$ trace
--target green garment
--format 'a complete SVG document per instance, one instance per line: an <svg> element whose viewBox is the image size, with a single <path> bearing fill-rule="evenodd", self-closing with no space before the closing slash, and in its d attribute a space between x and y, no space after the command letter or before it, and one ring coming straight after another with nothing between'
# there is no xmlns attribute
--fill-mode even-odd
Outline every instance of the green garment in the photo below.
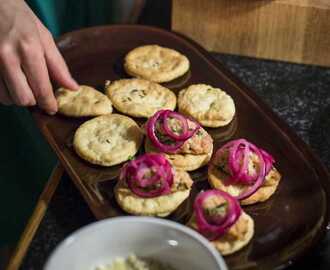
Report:
<svg viewBox="0 0 330 270"><path fill-rule="evenodd" d="M0 222L1 226L0 235L0 251L4 246L9 247L14 247L28 220L34 208L36 202L56 162L56 157L43 138L33 121L27 109L14 107L7 107L0 105L0 147L1 151L0 160ZM30 0L26 1L55 37L59 36L63 33L84 27L118 22L118 1L108 0Z"/></svg>
<svg viewBox="0 0 330 270"><path fill-rule="evenodd" d="M26 1L45 25L52 33L56 37L63 33L84 27L95 25L108 24L116 22L119 20L118 16L121 12L112 12L115 10L119 11L120 7L118 1L108 0L35 0L28 0Z"/></svg>

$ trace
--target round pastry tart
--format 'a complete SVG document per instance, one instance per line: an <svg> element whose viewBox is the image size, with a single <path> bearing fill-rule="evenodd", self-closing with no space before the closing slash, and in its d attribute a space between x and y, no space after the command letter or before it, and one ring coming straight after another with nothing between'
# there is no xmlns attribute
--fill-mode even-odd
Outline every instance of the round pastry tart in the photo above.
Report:
<svg viewBox="0 0 330 270"><path fill-rule="evenodd" d="M160 152L164 153L173 166L178 169L189 171L195 170L207 164L211 157L213 149L213 139L197 122L179 113L169 110L160 110L151 117L147 122L145 126L146 137L145 144L145 148L146 152Z"/></svg>
<svg viewBox="0 0 330 270"><path fill-rule="evenodd" d="M249 243L253 236L254 232L254 221L249 215L242 210L238 201L233 197L227 193L219 190L209 190L201 193L196 198L194 204L194 211L188 225L196 230L212 242L212 243L222 255L229 255L241 249Z"/></svg>
<svg viewBox="0 0 330 270"><path fill-rule="evenodd" d="M244 139L238 139L225 144L224 146L217 150L209 165L208 172L208 179L211 186L229 193L230 194L240 200L241 204L246 205L264 201L268 199L276 190L281 178L281 175L273 165L275 161L273 157L267 152Z"/></svg>
<svg viewBox="0 0 330 270"><path fill-rule="evenodd" d="M193 182L187 172L183 171L175 170L168 161L163 154L148 153L126 163L121 169L118 183L116 185L114 192L116 200L120 207L126 212L137 215L156 216L166 216L173 212L189 195Z"/></svg>

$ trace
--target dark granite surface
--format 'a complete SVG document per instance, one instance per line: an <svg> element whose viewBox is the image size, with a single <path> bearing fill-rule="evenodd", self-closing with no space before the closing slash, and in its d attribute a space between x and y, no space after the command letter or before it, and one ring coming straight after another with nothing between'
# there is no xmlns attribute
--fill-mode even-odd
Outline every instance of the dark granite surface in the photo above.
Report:
<svg viewBox="0 0 330 270"><path fill-rule="evenodd" d="M215 55L215 57L229 67L231 71L239 77L270 105L314 150L319 155L326 166L330 169L330 69L310 66L291 64L279 62L258 60L242 57L223 55ZM21 268L23 270L41 269L47 257L56 245L73 231L95 220L94 219L86 204L67 176L64 176L53 198L49 208L33 241ZM330 231L324 239L307 257L290 268L291 270L300 269L330 269Z"/></svg>

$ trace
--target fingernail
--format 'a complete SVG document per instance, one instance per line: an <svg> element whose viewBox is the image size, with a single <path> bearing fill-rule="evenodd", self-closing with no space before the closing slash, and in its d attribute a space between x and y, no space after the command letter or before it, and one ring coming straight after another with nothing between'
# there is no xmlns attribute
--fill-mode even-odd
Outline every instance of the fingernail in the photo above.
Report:
<svg viewBox="0 0 330 270"><path fill-rule="evenodd" d="M50 115L55 115L56 113L56 111L48 111L47 113Z"/></svg>
<svg viewBox="0 0 330 270"><path fill-rule="evenodd" d="M80 86L79 85L76 80L72 78L72 80L76 86L74 90L78 90Z"/></svg>

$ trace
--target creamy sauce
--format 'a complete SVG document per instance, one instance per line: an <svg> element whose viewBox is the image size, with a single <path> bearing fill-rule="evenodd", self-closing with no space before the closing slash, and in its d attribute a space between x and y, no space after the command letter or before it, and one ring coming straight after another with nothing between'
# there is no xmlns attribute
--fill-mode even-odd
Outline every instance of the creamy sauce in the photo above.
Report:
<svg viewBox="0 0 330 270"><path fill-rule="evenodd" d="M175 269L167 264L160 263L159 261L153 259L145 258L140 258L133 254L125 258L117 258L109 265L99 266L94 269L97 270L175 270Z"/></svg>

